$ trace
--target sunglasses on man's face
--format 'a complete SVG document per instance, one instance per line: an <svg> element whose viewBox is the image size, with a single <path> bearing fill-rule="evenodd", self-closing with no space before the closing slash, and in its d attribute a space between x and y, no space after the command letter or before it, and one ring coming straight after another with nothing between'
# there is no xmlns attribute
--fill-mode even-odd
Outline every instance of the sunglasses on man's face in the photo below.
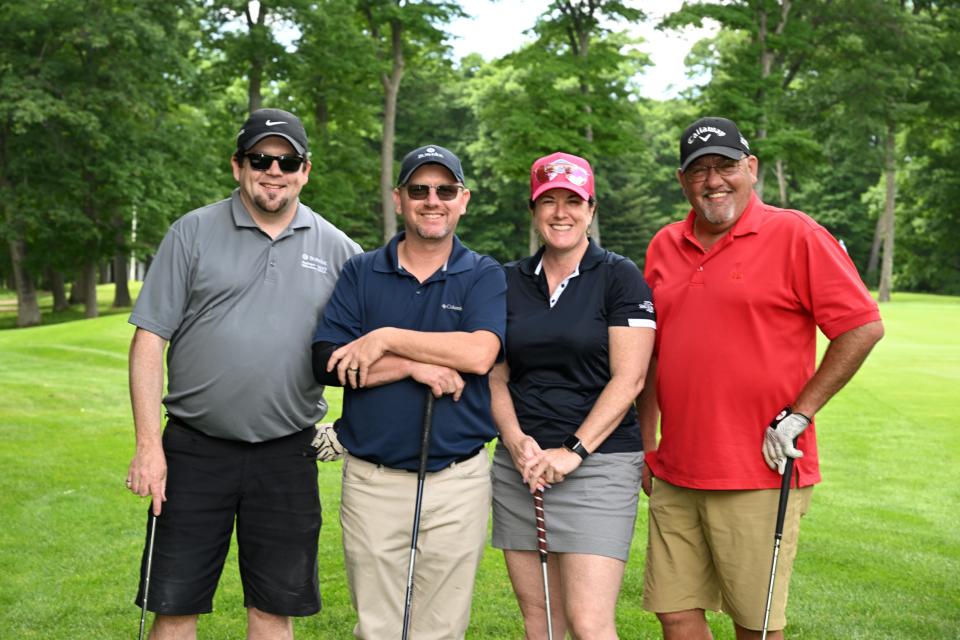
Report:
<svg viewBox="0 0 960 640"><path fill-rule="evenodd" d="M429 196L430 190L435 189L438 200L445 201L455 200L463 186L456 184L442 184L437 186L422 184L409 184L405 186L409 198L413 200L426 200Z"/></svg>
<svg viewBox="0 0 960 640"><path fill-rule="evenodd" d="M299 155L285 155L275 156L262 153L250 153L245 155L253 169L259 171L266 171L270 169L274 161L277 161L280 169L284 173L290 173L298 171L304 163L304 158Z"/></svg>

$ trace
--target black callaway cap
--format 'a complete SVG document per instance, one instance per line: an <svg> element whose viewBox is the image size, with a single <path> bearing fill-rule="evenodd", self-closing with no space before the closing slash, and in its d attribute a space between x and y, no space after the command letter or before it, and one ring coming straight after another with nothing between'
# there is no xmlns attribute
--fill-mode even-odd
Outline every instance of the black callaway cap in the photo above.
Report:
<svg viewBox="0 0 960 640"><path fill-rule="evenodd" d="M302 123L296 116L289 112L278 109L261 109L252 113L242 127L237 137L237 144L238 150L245 152L262 139L271 136L278 136L287 140L300 155L306 155L308 147L307 135Z"/></svg>
<svg viewBox="0 0 960 640"><path fill-rule="evenodd" d="M704 117L691 124L683 133L680 140L680 170L684 171L689 164L701 156L715 154L738 160L751 154L747 140L743 137L735 123L729 119L717 117Z"/></svg>
<svg viewBox="0 0 960 640"><path fill-rule="evenodd" d="M401 186L405 185L415 171L420 167L426 164L438 164L448 169L459 183L465 184L464 173L459 159L452 151L436 145L427 145L413 150L406 155L402 161L397 184Z"/></svg>

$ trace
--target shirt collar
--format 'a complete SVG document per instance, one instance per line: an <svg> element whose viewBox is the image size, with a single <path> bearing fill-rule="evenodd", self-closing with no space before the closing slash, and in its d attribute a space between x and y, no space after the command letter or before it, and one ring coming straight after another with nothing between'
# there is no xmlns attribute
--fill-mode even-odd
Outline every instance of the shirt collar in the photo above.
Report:
<svg viewBox="0 0 960 640"><path fill-rule="evenodd" d="M399 267L398 250L398 245L406 236L406 231L399 231L375 257L373 266L374 270L380 272L386 272L407 273ZM457 235L453 234L452 250L441 270L445 274L456 274L471 269L473 265L470 259L470 251L462 244Z"/></svg>
<svg viewBox="0 0 960 640"><path fill-rule="evenodd" d="M577 273L581 273L595 267L603 261L606 255L607 251L598 246L591 237L588 241L588 247L578 266ZM528 276L533 276L539 274L543 256L546 247L542 246L534 255L522 260L518 263L518 267L521 272Z"/></svg>

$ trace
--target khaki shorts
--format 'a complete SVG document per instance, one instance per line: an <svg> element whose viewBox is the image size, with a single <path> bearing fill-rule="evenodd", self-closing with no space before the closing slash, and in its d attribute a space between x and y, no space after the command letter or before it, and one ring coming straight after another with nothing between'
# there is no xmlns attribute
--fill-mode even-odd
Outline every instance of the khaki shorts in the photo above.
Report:
<svg viewBox="0 0 960 640"><path fill-rule="evenodd" d="M412 603L410 636L419 640L463 640L469 624L475 575L484 550L491 499L490 465L486 448L476 455L439 471L426 474L419 531ZM392 640L401 638L418 475L416 473L379 466L347 454L343 467L341 517L346 570L352 602L359 615L353 636L362 640Z"/></svg>
<svg viewBox="0 0 960 640"><path fill-rule="evenodd" d="M649 530L644 589L644 608L655 613L663 613L696 609L725 611L739 626L753 630L761 630L765 610L775 535L779 490L709 491L677 487L655 478L649 502ZM769 629L778 630L786 626L785 613L789 582L796 553L800 518L808 511L813 486L791 490L788 503L778 560L776 580L770 615Z"/></svg>

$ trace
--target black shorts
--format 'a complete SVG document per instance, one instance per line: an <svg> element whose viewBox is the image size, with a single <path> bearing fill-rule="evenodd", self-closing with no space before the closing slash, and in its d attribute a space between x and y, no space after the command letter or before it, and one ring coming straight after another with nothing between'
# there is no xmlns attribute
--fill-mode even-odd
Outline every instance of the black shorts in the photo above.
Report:
<svg viewBox="0 0 960 640"><path fill-rule="evenodd" d="M293 435L262 443L248 443L212 438L171 418L162 436L168 469L165 504L157 521L147 609L162 615L190 615L211 612L214 593L228 553L233 527L236 520L239 565L244 594L244 605L275 615L308 616L320 611L317 556L321 519L315 451L310 445L314 429L308 429ZM136 604L141 607L148 551L145 544Z"/></svg>

